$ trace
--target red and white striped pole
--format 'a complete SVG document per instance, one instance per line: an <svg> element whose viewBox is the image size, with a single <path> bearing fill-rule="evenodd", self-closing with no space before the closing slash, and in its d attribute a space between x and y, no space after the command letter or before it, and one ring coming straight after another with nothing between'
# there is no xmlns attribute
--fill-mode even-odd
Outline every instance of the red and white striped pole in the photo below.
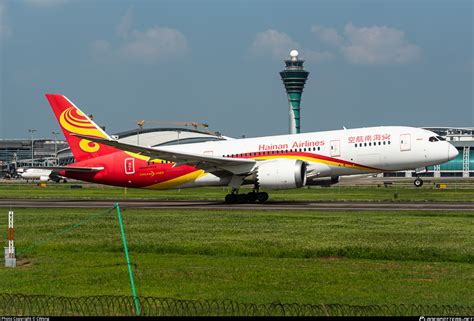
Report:
<svg viewBox="0 0 474 321"><path fill-rule="evenodd" d="M13 258L15 257L14 252L14 213L11 209L8 214L8 252L9 258Z"/></svg>
<svg viewBox="0 0 474 321"><path fill-rule="evenodd" d="M13 210L10 210L8 214L8 232L7 236L8 242L8 251L7 256L5 259L5 266L8 267L15 267L16 265L15 251L14 242L14 214Z"/></svg>

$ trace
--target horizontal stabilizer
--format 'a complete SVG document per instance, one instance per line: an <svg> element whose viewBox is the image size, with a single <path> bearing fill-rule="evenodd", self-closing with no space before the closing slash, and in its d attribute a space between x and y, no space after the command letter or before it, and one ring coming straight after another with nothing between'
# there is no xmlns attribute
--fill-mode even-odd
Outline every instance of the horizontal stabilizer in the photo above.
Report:
<svg viewBox="0 0 474 321"><path fill-rule="evenodd" d="M33 167L36 169L42 169L56 171L60 171L62 170L70 172L97 172L101 171L105 168L103 167L85 167L67 166L45 166L41 167Z"/></svg>

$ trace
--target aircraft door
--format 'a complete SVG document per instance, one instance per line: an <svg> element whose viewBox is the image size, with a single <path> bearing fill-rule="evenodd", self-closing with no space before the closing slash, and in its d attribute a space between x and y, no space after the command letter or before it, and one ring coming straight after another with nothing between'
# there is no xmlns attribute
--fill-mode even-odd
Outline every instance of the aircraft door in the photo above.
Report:
<svg viewBox="0 0 474 321"><path fill-rule="evenodd" d="M127 158L124 160L125 174L129 175L135 173L134 162L134 158Z"/></svg>
<svg viewBox="0 0 474 321"><path fill-rule="evenodd" d="M341 155L340 146L340 141L338 140L334 140L330 142L330 149L331 149L330 153L332 157L337 157Z"/></svg>
<svg viewBox="0 0 474 321"><path fill-rule="evenodd" d="M401 134L400 137L400 150L403 151L410 151L411 149L411 135L409 134Z"/></svg>

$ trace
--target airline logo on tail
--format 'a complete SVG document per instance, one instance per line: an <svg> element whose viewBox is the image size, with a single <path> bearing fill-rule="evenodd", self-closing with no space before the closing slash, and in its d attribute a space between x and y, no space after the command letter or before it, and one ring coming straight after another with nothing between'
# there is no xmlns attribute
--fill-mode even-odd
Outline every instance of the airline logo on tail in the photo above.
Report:
<svg viewBox="0 0 474 321"><path fill-rule="evenodd" d="M58 121L71 150L76 160L76 162L105 155L119 151L112 147L105 145L96 143L86 139L80 138L70 134L75 134L98 138L110 139L110 137L73 103L65 96L58 94L46 94L46 96Z"/></svg>
<svg viewBox="0 0 474 321"><path fill-rule="evenodd" d="M91 122L89 118L84 115L81 111L76 108L71 106L62 112L59 119L61 126L71 133L102 138L106 138L104 134L95 127ZM85 139L81 139L79 143L79 148L85 152L91 153L99 151L100 145Z"/></svg>

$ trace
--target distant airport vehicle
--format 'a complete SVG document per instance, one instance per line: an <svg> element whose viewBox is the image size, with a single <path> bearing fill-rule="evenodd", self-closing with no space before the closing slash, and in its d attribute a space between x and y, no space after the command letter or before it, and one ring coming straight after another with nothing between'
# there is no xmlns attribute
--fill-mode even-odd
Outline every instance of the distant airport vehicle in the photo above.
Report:
<svg viewBox="0 0 474 321"><path fill-rule="evenodd" d="M51 168L59 175L85 181L109 185L138 188L159 189L187 188L205 186L230 186L233 191L224 198L227 203L248 202L266 202L268 194L260 189L287 189L298 188L308 185L328 185L337 183L339 176L376 173L403 170L413 170L417 173L423 172L427 166L443 163L455 158L458 153L457 149L433 132L413 127L391 126L360 128L298 134L236 139L153 147L146 147L124 143L114 140L64 96L59 94L46 94L76 160L73 164ZM245 184L252 184L255 188L251 193L239 194L239 188ZM423 182L418 176L414 182L416 186L421 186Z"/></svg>
<svg viewBox="0 0 474 321"><path fill-rule="evenodd" d="M41 182L45 182L50 181L59 182L64 181L62 182L67 182L67 179L64 177L59 175L51 169L35 168L18 168L17 171L17 175L18 173L21 178L28 180L27 181L31 180L33 181L38 180Z"/></svg>

